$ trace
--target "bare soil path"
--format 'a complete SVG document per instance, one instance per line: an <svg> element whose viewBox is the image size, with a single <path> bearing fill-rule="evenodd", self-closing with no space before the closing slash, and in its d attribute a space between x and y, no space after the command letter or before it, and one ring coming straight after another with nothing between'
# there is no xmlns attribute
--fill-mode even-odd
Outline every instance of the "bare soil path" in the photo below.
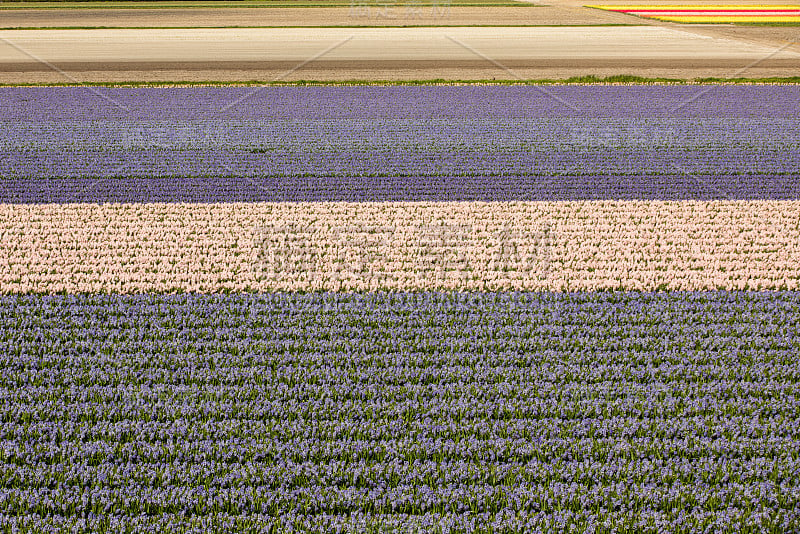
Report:
<svg viewBox="0 0 800 534"><path fill-rule="evenodd" d="M196 81L395 80L558 79L588 75L603 77L617 75L687 79L706 77L800 77L800 27L761 27L685 25L640 19L622 14L587 8L579 0L554 0L547 6L519 7L422 7L411 13L398 4L389 10L337 8L213 9L64 9L0 11L0 27L65 27L108 26L128 29L0 30L0 83L43 83L156 81ZM506 27L468 27L493 24Z"/></svg>

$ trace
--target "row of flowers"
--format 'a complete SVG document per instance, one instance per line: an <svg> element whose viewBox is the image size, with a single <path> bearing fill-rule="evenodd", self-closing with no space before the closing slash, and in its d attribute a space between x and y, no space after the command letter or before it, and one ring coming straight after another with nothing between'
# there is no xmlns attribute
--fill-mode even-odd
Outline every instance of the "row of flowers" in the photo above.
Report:
<svg viewBox="0 0 800 534"><path fill-rule="evenodd" d="M431 120L466 119L485 116L497 119L567 116L602 119L657 117L670 118L693 117L707 121L712 118L773 118L796 119L795 105L800 97L800 89L793 85L719 85L708 91L693 85L565 86L542 87L538 86L461 86L451 85L432 86L263 87L255 89L246 87L100 88L90 92L81 87L0 87L0 97L4 104L4 118L10 122L44 123L69 120L110 121L138 119L153 121L175 120L194 121L201 117L217 120L231 119L250 121L269 118L295 121L335 119L376 119L407 118ZM196 122L188 122L187 128L196 128Z"/></svg>
<svg viewBox="0 0 800 534"><path fill-rule="evenodd" d="M0 418L0 525L45 532L68 528L81 532L131 526L140 531L249 524L254 530L358 531L367 527L408 532L444 532L557 530L579 532L629 529L644 532L797 530L800 525L798 370L800 292L595 293L551 294L385 293L362 294L148 295L17 295L0 297L0 356L2 363Z"/></svg>
<svg viewBox="0 0 800 534"><path fill-rule="evenodd" d="M305 514L301 511L273 516L266 514L231 514L222 512L211 515L164 514L156 516L141 515L133 516L88 513L88 519L62 515L40 516L0 516L0 523L12 530L40 533L141 532L149 533L178 532L186 534L204 534L208 532L284 532L288 533L309 532L324 534L379 532L410 534L439 534L485 532L502 533L532 533L563 532L567 533L598 532L670 532L677 533L733 531L748 534L767 532L790 532L797 529L797 520L769 511L743 513L733 509L720 512L694 512L675 519L668 513L653 511L630 512L599 508L597 512L576 513L571 510L527 513L510 510L498 514L484 513L397 513ZM419 498L419 492L405 496L407 501Z"/></svg>
<svg viewBox="0 0 800 534"><path fill-rule="evenodd" d="M797 289L800 283L800 204L793 201L667 202L598 202L430 203L308 203L0 205L1 293L58 292L223 291L426 289L530 290L667 289Z"/></svg>
<svg viewBox="0 0 800 534"><path fill-rule="evenodd" d="M800 198L800 179L790 174L726 174L702 173L676 168L669 174L629 174L588 172L567 162L547 169L524 173L497 174L392 176L383 174L373 176L265 175L261 167L251 176L138 176L51 178L0 178L0 203L30 204L45 203L155 203L302 202L517 201L640 200L793 200ZM53 169L43 161L42 168Z"/></svg>
<svg viewBox="0 0 800 534"><path fill-rule="evenodd" d="M0 88L0 101L4 103L0 141L0 202L20 203L77 202L377 201L647 199L800 199L800 125L792 104L798 99L796 86L735 87L722 86L709 93L686 87L528 87L388 87L100 89L93 92L72 88Z"/></svg>
<svg viewBox="0 0 800 534"><path fill-rule="evenodd" d="M519 125L512 138L507 135L480 139L465 127L412 124L407 127L405 140L388 133L366 145L346 131L353 125L343 121L340 132L315 132L309 124L303 138L291 144L278 141L225 146L221 143L205 148L201 139L186 147L103 147L81 146L81 140L68 139L78 145L71 149L48 147L49 138L38 140L23 138L16 142L0 137L0 176L11 178L43 178L176 176L195 177L224 176L299 177L483 176L487 177L592 174L624 177L642 175L673 178L695 174L725 185L746 174L752 181L761 176L781 176L792 184L797 180L800 157L800 131L786 141L753 137L731 140L698 140L678 138L669 145L652 144L639 146L630 142L624 129L614 133L588 132L582 125L576 133L568 127L553 131L537 123ZM273 140L296 136L297 132L277 131L267 137ZM425 139L423 129L434 129L439 139ZM374 125L377 131L387 130L387 126ZM752 136L759 135L747 126L746 130ZM224 127L237 130L238 125L231 124ZM600 145L605 136L607 145ZM12 147L3 147L3 140Z"/></svg>

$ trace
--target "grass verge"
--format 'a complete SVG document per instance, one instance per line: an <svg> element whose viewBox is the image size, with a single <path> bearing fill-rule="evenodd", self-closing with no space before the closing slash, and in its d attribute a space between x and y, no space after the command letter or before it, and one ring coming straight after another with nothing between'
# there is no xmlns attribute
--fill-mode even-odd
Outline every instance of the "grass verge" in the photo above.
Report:
<svg viewBox="0 0 800 534"><path fill-rule="evenodd" d="M650 78L626 75L609 76L604 78L588 75L563 79L534 79L521 81L513 80L448 80L442 79L399 81L385 80L354 80L326 81L306 80L273 82L255 81L228 82L218 81L128 82L88 82L80 84L72 83L10 83L0 84L0 87L68 87L72 86L111 87L131 87L226 86L396 86L463 85L494 85L498 86L527 85L647 85L686 85L707 84L711 85L734 84L782 84L791 85L800 84L800 76L790 77L750 78L716 78L712 77L689 79L665 78Z"/></svg>
<svg viewBox="0 0 800 534"><path fill-rule="evenodd" d="M608 23L604 24L454 24L450 25L444 24L415 24L373 25L293 25L271 26L237 26L233 25L229 26L78 26L50 27L4 27L0 26L0 30L92 30L96 29L133 30L152 29L156 30L175 29L270 29L293 28L364 28L368 29L381 28L435 28L478 27L610 27L647 26L642 24Z"/></svg>
<svg viewBox="0 0 800 534"><path fill-rule="evenodd" d="M160 0L114 1L76 0L62 1L26 1L6 0L0 2L0 10L39 9L165 9L220 8L323 8L363 6L376 8L401 7L407 4L402 0L284 0L197 1L164 1ZM541 5L523 1L507 0L414 0L413 4L414 8L423 7L535 7Z"/></svg>

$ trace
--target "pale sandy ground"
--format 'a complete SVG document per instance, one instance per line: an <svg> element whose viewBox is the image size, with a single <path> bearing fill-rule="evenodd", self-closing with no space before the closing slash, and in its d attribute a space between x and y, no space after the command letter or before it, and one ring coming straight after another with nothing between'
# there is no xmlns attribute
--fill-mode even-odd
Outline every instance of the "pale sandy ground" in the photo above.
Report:
<svg viewBox="0 0 800 534"><path fill-rule="evenodd" d="M448 7L445 0L440 0L438 7L428 6L414 7L410 0L353 0L351 7L325 8L225 9L40 9L0 10L0 28L40 27L193 27L250 26L342 26L365 25L374 26L435 25L550 25L591 24L658 24L660 23L623 14L582 7L586 4L605 4L614 5L649 2L631 2L624 0L594 1L568 0L530 0L531 6L509 7ZM718 0L691 1L683 0L677 3L706 4L720 4ZM725 0L725 4L753 4L753 0ZM785 0L758 0L758 4L787 4ZM660 4L671 3L665 0L648 3Z"/></svg>
<svg viewBox="0 0 800 534"><path fill-rule="evenodd" d="M459 62L491 59L516 64L613 62L673 62L690 56L698 61L730 63L758 61L773 52L769 46L698 35L678 29L648 26L644 27L511 27L493 28L471 27L431 28L323 28L163 29L0 31L0 37L17 45L0 48L0 63L11 64L17 62L30 63L35 56L56 64L126 63L139 62L167 63L220 62L303 62L329 49L318 61L446 61ZM800 52L785 50L764 61L791 62L800 59Z"/></svg>
<svg viewBox="0 0 800 534"><path fill-rule="evenodd" d="M500 25L645 24L649 22L622 14L590 9L557 6L483 7L429 7L412 8L405 2L386 2L387 7L378 7L377 2L369 0L364 8L357 3L352 7L334 8L216 9L156 9L26 10L0 11L0 28L39 27L199 27L244 26L376 26L435 25Z"/></svg>
<svg viewBox="0 0 800 534"><path fill-rule="evenodd" d="M629 75L689 79L704 77L800 77L800 27L747 27L691 25L658 22L582 7L583 1L555 0L545 7L441 8L436 12L429 6L410 14L400 3L394 8L353 11L349 8L170 10L32 10L0 12L0 26L222 26L417 25L434 24L450 26L477 24L642 24L646 26L553 28L314 28L111 30L0 30L0 83L42 83L163 81L417 80L422 79L469 80L559 79L587 75Z"/></svg>
<svg viewBox="0 0 800 534"><path fill-rule="evenodd" d="M639 26L634 27L492 28L466 27L436 28L330 28L55 30L0 31L0 73L0 83L40 81L65 82L73 78L85 81L147 80L192 80L405 79L508 79L560 77L587 74L630 74L671 77L702 76L787 76L800 74L800 50L763 43L701 34L675 27Z"/></svg>

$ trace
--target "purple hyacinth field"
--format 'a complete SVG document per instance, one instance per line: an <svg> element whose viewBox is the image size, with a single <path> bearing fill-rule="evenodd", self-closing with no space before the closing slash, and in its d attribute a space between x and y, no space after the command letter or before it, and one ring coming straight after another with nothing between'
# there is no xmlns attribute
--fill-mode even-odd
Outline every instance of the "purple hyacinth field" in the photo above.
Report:
<svg viewBox="0 0 800 534"><path fill-rule="evenodd" d="M800 87L787 85L435 86L86 88L0 87L0 527L6 532L158 532L637 533L800 532Z"/></svg>
<svg viewBox="0 0 800 534"><path fill-rule="evenodd" d="M442 201L585 200L626 199L630 200L793 199L800 197L800 91L797 86L718 87L698 99L695 87L446 87L350 87L226 88L104 89L99 97L83 88L0 88L4 131L0 137L0 201L17 203L78 202Z"/></svg>
<svg viewBox="0 0 800 534"><path fill-rule="evenodd" d="M7 529L58 530L268 530L537 531L793 531L800 527L798 420L800 321L797 293L702 294L419 294L179 296L34 296L3 298L0 321L3 362L2 522Z"/></svg>

